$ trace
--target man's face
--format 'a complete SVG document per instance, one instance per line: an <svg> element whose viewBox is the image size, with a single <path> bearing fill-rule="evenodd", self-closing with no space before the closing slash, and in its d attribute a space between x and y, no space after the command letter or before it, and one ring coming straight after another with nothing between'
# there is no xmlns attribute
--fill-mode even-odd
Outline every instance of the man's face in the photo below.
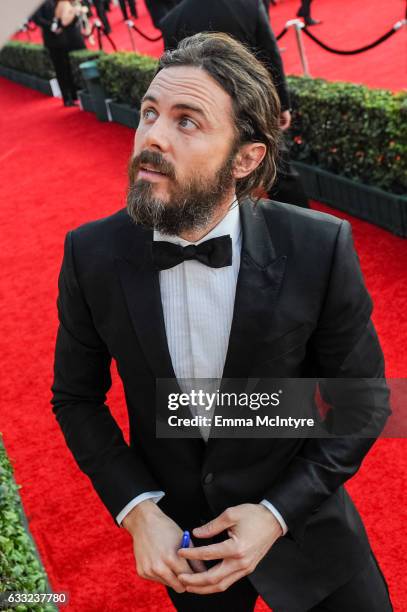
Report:
<svg viewBox="0 0 407 612"><path fill-rule="evenodd" d="M198 229L206 226L219 206L232 197L235 187L232 164L236 151L233 121L232 102L228 94L202 69L181 66L164 69L155 77L143 99L133 154L129 167L129 189L127 202L130 215L138 222L171 234L178 234L183 231Z"/></svg>

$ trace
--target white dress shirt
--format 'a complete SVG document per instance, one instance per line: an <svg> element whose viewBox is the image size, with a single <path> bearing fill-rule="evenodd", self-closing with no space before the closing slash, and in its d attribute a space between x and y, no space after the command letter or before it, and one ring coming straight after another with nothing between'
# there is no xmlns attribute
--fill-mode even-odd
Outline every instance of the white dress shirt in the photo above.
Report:
<svg viewBox="0 0 407 612"><path fill-rule="evenodd" d="M239 273L242 238L239 205L235 199L225 217L206 235L195 243L191 243L177 236L166 235L154 230L153 240L162 240L184 246L195 244L224 235L230 235L232 240L232 265L221 268L211 268L196 260L188 260L172 268L159 272L159 281L167 340L174 371L182 389L183 379L204 379L221 380L227 351L232 320L238 273ZM166 493L160 491L152 491L141 494L130 501L115 519L120 524L128 512L139 503L147 499L158 502ZM287 533L287 526L282 516L270 502L264 499L261 503L271 510L281 525L284 533ZM203 439L207 440L208 432L202 431ZM201 381L205 384L211 381Z"/></svg>

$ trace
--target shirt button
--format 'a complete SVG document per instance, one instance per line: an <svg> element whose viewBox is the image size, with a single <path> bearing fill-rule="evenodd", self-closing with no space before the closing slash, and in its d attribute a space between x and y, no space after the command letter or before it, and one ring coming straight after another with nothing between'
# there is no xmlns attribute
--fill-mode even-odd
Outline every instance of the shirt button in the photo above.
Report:
<svg viewBox="0 0 407 612"><path fill-rule="evenodd" d="M214 474L212 473L207 473L204 478L203 480L204 484L211 484L214 478Z"/></svg>

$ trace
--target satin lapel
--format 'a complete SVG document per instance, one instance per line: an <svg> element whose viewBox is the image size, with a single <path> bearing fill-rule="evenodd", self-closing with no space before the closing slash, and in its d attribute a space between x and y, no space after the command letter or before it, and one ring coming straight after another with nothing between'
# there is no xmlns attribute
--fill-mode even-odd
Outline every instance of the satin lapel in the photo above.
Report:
<svg viewBox="0 0 407 612"><path fill-rule="evenodd" d="M125 237L124 246L129 245L129 250L120 257L115 258L132 323L148 363L157 378L175 378L167 342L159 284L159 273L153 268L152 257L152 232L133 225L128 227L129 236Z"/></svg>
<svg viewBox="0 0 407 612"><path fill-rule="evenodd" d="M264 337L264 331L268 326L284 275L285 270L286 256L282 255L277 257L271 239L262 210L258 205L255 209L250 200L241 205L241 216L243 237L240 268L237 283L233 316L228 348L223 374L223 378L237 378L249 376L254 352L258 343Z"/></svg>
<svg viewBox="0 0 407 612"><path fill-rule="evenodd" d="M256 349L266 333L284 276L286 260L286 255L277 256L260 205L255 208L249 199L241 207L241 216L243 237L240 268L237 283L233 316L228 348L221 385L221 392L240 392L247 391L246 380L250 375ZM210 437L206 449L206 460L211 455L213 450L222 438Z"/></svg>

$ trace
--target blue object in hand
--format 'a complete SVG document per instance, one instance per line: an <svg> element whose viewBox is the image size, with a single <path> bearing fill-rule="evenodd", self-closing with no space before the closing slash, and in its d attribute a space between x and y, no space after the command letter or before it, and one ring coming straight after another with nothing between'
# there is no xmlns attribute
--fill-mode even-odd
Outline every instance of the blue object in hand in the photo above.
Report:
<svg viewBox="0 0 407 612"><path fill-rule="evenodd" d="M181 548L189 548L190 540L190 532L188 531L184 531L181 544Z"/></svg>

